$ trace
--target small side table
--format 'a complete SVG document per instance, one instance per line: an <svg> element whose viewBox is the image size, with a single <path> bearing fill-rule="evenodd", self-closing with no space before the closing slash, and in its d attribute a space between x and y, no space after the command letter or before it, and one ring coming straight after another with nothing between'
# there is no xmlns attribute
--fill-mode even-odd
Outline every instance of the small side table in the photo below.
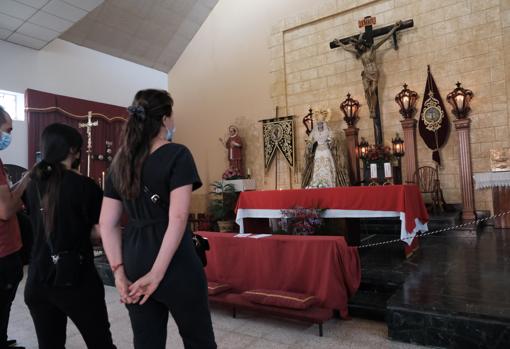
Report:
<svg viewBox="0 0 510 349"><path fill-rule="evenodd" d="M230 184L234 186L236 192L249 191L256 190L256 183L254 179L237 179L233 180L223 180L223 184Z"/></svg>
<svg viewBox="0 0 510 349"><path fill-rule="evenodd" d="M500 172L487 172L474 174L475 185L475 189L483 189L492 188L492 194L494 214L510 211L510 171L504 171ZM510 228L510 214L509 214L495 218L495 228Z"/></svg>

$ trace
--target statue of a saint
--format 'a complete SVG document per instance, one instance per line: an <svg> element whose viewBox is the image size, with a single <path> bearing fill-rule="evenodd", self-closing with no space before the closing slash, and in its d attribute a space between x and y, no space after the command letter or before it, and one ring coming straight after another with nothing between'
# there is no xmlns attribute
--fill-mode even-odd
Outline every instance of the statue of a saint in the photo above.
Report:
<svg viewBox="0 0 510 349"><path fill-rule="evenodd" d="M238 128L232 125L228 127L229 137L225 140L219 138L220 142L226 147L228 151L228 155L229 167L226 171L232 174L232 177L243 177L244 175L242 160L242 140L238 133Z"/></svg>
<svg viewBox="0 0 510 349"><path fill-rule="evenodd" d="M302 188L323 188L349 185L349 181L346 169L340 163L339 158L343 156L339 150L339 145L335 140L332 132L328 126L327 121L329 118L330 111L320 111L314 113L316 117L316 124L309 135L306 142L305 163L305 167L302 180Z"/></svg>
<svg viewBox="0 0 510 349"><path fill-rule="evenodd" d="M363 34L360 35L359 39L352 39L351 41L352 45L345 45L340 40L336 40L336 43L345 50L355 54L357 59L361 59L364 69L361 74L367 103L370 113L371 118L376 118L377 93L377 89L379 78L379 72L376 63L376 50L393 35L396 30L401 26L402 22L398 21L393 27L390 32L383 36L381 40L371 45L367 40L363 38Z"/></svg>

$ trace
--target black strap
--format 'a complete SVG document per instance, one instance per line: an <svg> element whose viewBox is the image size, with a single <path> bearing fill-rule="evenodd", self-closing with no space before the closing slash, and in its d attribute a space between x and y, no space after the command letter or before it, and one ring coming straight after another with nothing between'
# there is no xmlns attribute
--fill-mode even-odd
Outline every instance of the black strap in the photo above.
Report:
<svg viewBox="0 0 510 349"><path fill-rule="evenodd" d="M152 192L148 187L148 186L143 183L142 182L144 192L148 197L151 202L159 206L166 211L167 213L169 208L169 204L157 194Z"/></svg>
<svg viewBox="0 0 510 349"><path fill-rule="evenodd" d="M169 203L165 200L160 197L160 195L153 192L149 189L147 185L146 185L142 182L144 192L152 203L159 206L161 208L168 214L169 207Z"/></svg>

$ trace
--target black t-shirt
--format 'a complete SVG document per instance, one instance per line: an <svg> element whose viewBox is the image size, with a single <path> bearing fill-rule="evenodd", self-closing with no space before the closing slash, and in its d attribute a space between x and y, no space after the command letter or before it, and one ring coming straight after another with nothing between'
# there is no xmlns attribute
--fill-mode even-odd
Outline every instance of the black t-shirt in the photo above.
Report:
<svg viewBox="0 0 510 349"><path fill-rule="evenodd" d="M168 204L171 191L177 188L187 185L192 185L194 191L202 185L191 153L184 145L170 143L162 146L149 155L142 166L141 176L142 178L140 192L137 198L130 200L123 200L115 188L109 175L105 184L105 197L123 201L124 208L127 213L129 220L123 232L122 247L124 269L129 280L134 281L150 271L159 252L167 228L169 224L168 210L151 201L148 194L143 191L144 184L152 194L157 194ZM191 239L189 228L184 235L173 257L169 267L155 294L163 297L173 287L178 283L184 287L188 287L184 279L188 278L195 283L204 278L201 263L196 255Z"/></svg>
<svg viewBox="0 0 510 349"><path fill-rule="evenodd" d="M151 153L145 161L142 168L142 180L139 197L133 200L123 200L121 196L114 187L110 174L106 180L104 196L118 200L123 201L129 217L132 220L145 220L159 218L168 218L168 213L160 208L160 206L152 204L148 205L147 194L142 190L145 185L151 193L159 195L168 205L170 192L175 189L183 186L191 184L193 190L199 189L202 185L192 154L184 145L174 143L170 143L162 146Z"/></svg>
<svg viewBox="0 0 510 349"><path fill-rule="evenodd" d="M92 227L98 223L102 201L102 190L92 179L67 170L63 174L60 186L59 200L57 205L54 226L54 230L51 234L51 241L54 252L71 251L78 251L85 258L86 264L92 265L93 253L90 238ZM30 273L39 281L48 281L53 268L50 251L40 211L39 199L36 189L40 189L41 199L46 191L46 183L33 181L29 185L25 194L25 203L32 225L34 233L34 240Z"/></svg>

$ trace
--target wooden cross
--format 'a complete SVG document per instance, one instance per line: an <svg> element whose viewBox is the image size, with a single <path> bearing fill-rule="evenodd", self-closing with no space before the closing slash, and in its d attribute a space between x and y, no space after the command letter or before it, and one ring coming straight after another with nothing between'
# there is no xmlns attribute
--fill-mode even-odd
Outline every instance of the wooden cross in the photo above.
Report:
<svg viewBox="0 0 510 349"><path fill-rule="evenodd" d="M414 27L413 19L401 21L398 27L392 25L379 28L374 30L373 26L377 22L375 17L368 16L358 21L359 28L365 28L364 33L340 39L333 40L330 44L331 49L342 47L348 51L356 54L357 59L361 57L365 70L367 67L376 67L375 52L380 45L391 36L394 49L398 49L396 32L404 29ZM368 88L371 97L369 102L367 95L367 87L364 86L368 106L372 105L371 112L371 117L373 118L374 126L375 144L383 144L383 138L380 113L378 90L377 86ZM364 44L371 51L369 59L363 55L366 50L351 48L345 48L348 46L355 46L360 43ZM385 36L378 43L374 44L374 37ZM373 81L378 79L378 77L372 77ZM364 79L364 85L369 81ZM375 81L376 86L379 81Z"/></svg>
<svg viewBox="0 0 510 349"><path fill-rule="evenodd" d="M90 176L90 165L92 150L92 127L94 127L98 126L98 121L96 121L92 122L92 113L90 110L88 113L88 119L87 123L79 123L79 128L86 128L87 136L87 176L91 177Z"/></svg>

